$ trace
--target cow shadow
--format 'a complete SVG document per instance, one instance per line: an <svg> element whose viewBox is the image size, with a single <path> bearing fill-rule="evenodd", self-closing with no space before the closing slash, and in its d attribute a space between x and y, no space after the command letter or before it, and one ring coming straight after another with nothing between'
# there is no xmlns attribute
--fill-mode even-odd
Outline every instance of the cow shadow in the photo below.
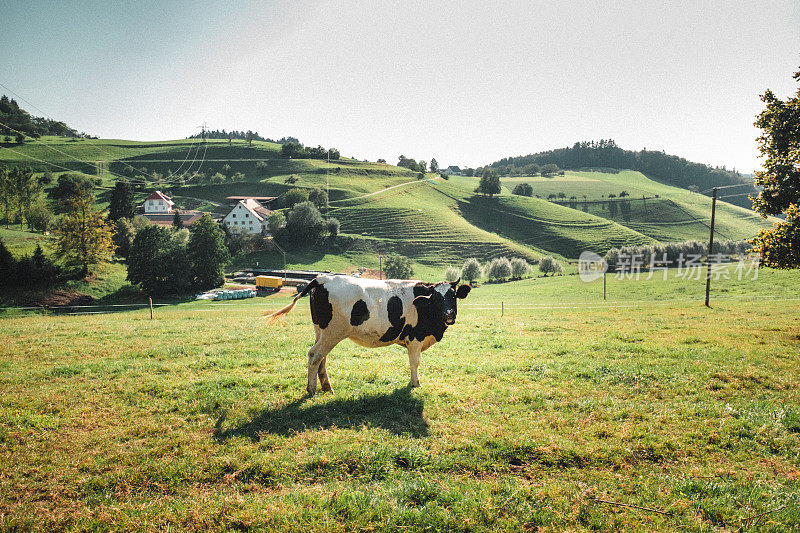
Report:
<svg viewBox="0 0 800 533"><path fill-rule="evenodd" d="M221 443L233 437L244 437L256 442L265 434L287 436L305 431L318 429L376 427L385 429L396 435L405 435L417 438L427 436L429 426L423 415L424 401L412 395L410 385L386 394L365 395L357 398L339 399L303 407L310 397L304 396L284 406L262 410L249 420L227 428L223 428L226 418L226 413L222 413L215 424L214 438Z"/></svg>

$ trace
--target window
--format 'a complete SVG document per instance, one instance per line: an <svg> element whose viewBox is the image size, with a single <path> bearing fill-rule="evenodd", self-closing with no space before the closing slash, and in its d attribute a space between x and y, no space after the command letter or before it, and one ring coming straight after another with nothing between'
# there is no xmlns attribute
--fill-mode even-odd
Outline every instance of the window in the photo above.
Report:
<svg viewBox="0 0 800 533"><path fill-rule="evenodd" d="M249 218L249 214L247 212L245 215L246 218Z"/></svg>
<svg viewBox="0 0 800 533"><path fill-rule="evenodd" d="M236 218L236 214L232 214L232 218Z"/></svg>

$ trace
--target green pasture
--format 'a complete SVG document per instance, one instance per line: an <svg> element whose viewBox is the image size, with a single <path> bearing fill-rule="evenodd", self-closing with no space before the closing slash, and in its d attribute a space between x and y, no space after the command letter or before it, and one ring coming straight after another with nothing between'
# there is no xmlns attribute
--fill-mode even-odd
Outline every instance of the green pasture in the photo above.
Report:
<svg viewBox="0 0 800 533"><path fill-rule="evenodd" d="M458 319L441 342L423 354L420 389L408 389L407 354L397 346L369 351L346 340L332 352L328 365L334 393L305 397L306 352L314 339L306 299L283 322L270 325L260 315L287 302L286 295L235 302L198 302L157 307L152 321L147 310L80 316L40 315L0 318L0 525L2 529L372 531L422 530L457 531L721 530L782 531L800 528L800 392L798 273L763 270L757 280L731 284L729 297L715 299L710 310L696 300L702 280L608 280L610 300L603 304L598 282L583 284L575 275L478 286L460 305ZM686 285L685 300L674 299L677 288ZM508 304L500 316L499 300Z"/></svg>

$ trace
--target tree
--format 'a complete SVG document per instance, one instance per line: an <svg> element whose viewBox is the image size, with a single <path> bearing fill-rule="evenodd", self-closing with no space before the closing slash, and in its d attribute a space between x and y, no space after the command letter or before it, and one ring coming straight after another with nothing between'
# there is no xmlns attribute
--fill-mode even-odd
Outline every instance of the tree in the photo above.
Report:
<svg viewBox="0 0 800 533"><path fill-rule="evenodd" d="M512 272L512 277L516 279L520 279L528 275L531 271L531 267L528 262L524 259L520 258L513 258L510 260Z"/></svg>
<svg viewBox="0 0 800 533"><path fill-rule="evenodd" d="M493 258L486 266L485 275L490 279L500 281L510 278L512 274L511 262L505 257Z"/></svg>
<svg viewBox="0 0 800 533"><path fill-rule="evenodd" d="M693 193L699 193L700 190L698 186L693 184L687 187L688 190Z"/></svg>
<svg viewBox="0 0 800 533"><path fill-rule="evenodd" d="M185 227L184 226L183 220L180 214L179 210L176 209L174 213L173 222L172 221L172 226L177 229L181 229Z"/></svg>
<svg viewBox="0 0 800 533"><path fill-rule="evenodd" d="M410 279L414 273L412 264L409 258L395 254L391 254L386 259L384 263L384 271L386 278L393 279Z"/></svg>
<svg viewBox="0 0 800 533"><path fill-rule="evenodd" d="M53 202L56 212L60 213L69 210L72 200L80 194L88 195L92 195L95 185L93 179L89 177L74 173L63 173L58 177L56 186L52 188L48 191L48 195Z"/></svg>
<svg viewBox="0 0 800 533"><path fill-rule="evenodd" d="M94 196L80 191L70 202L70 210L64 215L56 232L56 249L58 254L81 266L81 275L87 275L89 267L109 260L113 251L112 236L112 231L100 212L94 210Z"/></svg>
<svg viewBox="0 0 800 533"><path fill-rule="evenodd" d="M445 280L449 282L453 282L457 280L461 277L461 273L459 269L455 267L449 266L445 271Z"/></svg>
<svg viewBox="0 0 800 533"><path fill-rule="evenodd" d="M340 229L340 222L338 219L331 217L326 220L326 227L329 237L334 238L338 236Z"/></svg>
<svg viewBox="0 0 800 533"><path fill-rule="evenodd" d="M316 206L320 209L328 207L328 195L326 191L319 187L314 187L308 194L308 200L312 202Z"/></svg>
<svg viewBox="0 0 800 533"><path fill-rule="evenodd" d="M533 195L533 191L532 186L528 183L520 183L515 186L512 192L513 194L518 195L527 196L529 197Z"/></svg>
<svg viewBox="0 0 800 533"><path fill-rule="evenodd" d="M461 276L469 282L471 283L480 277L481 273L481 266L478 260L474 258L469 258L471 259L467 259L462 267Z"/></svg>
<svg viewBox="0 0 800 533"><path fill-rule="evenodd" d="M6 225L8 229L11 219L11 209L15 201L14 185L9 170L5 168L0 168L0 202L3 206Z"/></svg>
<svg viewBox="0 0 800 533"><path fill-rule="evenodd" d="M33 201L25 213L25 217L31 227L37 231L46 232L53 226L55 219L53 212L49 208L46 202L40 194L35 201Z"/></svg>
<svg viewBox="0 0 800 533"><path fill-rule="evenodd" d="M292 239L308 242L315 242L320 240L325 230L325 223L319 211L313 203L309 201L305 201L296 205L288 214L286 225L286 229Z"/></svg>
<svg viewBox="0 0 800 533"><path fill-rule="evenodd" d="M286 219L283 213L279 211L273 211L267 218L267 224L269 232L274 235L281 229L286 226Z"/></svg>
<svg viewBox="0 0 800 533"><path fill-rule="evenodd" d="M190 267L185 240L185 230L173 232L152 223L138 231L131 245L128 260L128 274L127 278L130 282L138 285L150 295L184 293L190 289L190 277L187 273Z"/></svg>
<svg viewBox="0 0 800 533"><path fill-rule="evenodd" d="M30 207L34 198L38 195L41 189L41 185L35 177L32 170L26 167L16 167L11 172L11 177L13 182L14 192L17 200L19 219L20 217L20 228L21 230L25 215Z"/></svg>
<svg viewBox="0 0 800 533"><path fill-rule="evenodd" d="M126 179L120 179L115 184L115 186L111 193L109 208L109 219L116 220L123 218L132 219L135 215L135 206L132 187Z"/></svg>
<svg viewBox="0 0 800 533"><path fill-rule="evenodd" d="M563 268L560 263L551 256L543 256L539 262L539 269L546 277L548 273L554 274L563 272Z"/></svg>
<svg viewBox="0 0 800 533"><path fill-rule="evenodd" d="M298 188L292 188L285 192L282 199L285 208L291 208L300 203L307 201L309 197L309 194L307 190Z"/></svg>
<svg viewBox="0 0 800 533"><path fill-rule="evenodd" d="M129 256L131 246L135 233L132 225L129 219L125 218L121 218L114 221L114 231L112 239L115 249L115 253L120 256L126 258Z"/></svg>
<svg viewBox="0 0 800 533"><path fill-rule="evenodd" d="M751 241L754 250L760 254L763 264L775 268L800 268L800 87L794 97L781 101L769 89L760 97L767 107L758 115L755 125L763 131L758 139L760 153L765 159L763 166L765 170L756 172L755 183L763 188L753 202L753 208L764 217L768 215L785 215L785 220L777 222L769 229L761 229L757 237ZM800 83L800 70L792 76Z"/></svg>
<svg viewBox="0 0 800 533"><path fill-rule="evenodd" d="M491 196L495 194L499 194L501 191L500 180L497 171L490 169L485 169L480 179L479 185L475 192L486 195Z"/></svg>
<svg viewBox="0 0 800 533"><path fill-rule="evenodd" d="M224 233L208 214L205 214L191 226L188 248L188 256L190 267L190 277L193 281L193 286L200 290L206 290L220 286L224 280L224 267L230 259L230 254L224 244Z"/></svg>
<svg viewBox="0 0 800 533"><path fill-rule="evenodd" d="M555 174L559 172L559 168L556 164L550 163L551 164L546 164L541 167L540 171L542 176L549 176Z"/></svg>
<svg viewBox="0 0 800 533"><path fill-rule="evenodd" d="M0 241L0 286L8 286L14 284L16 276L16 262L13 256L7 248L1 238Z"/></svg>
<svg viewBox="0 0 800 533"><path fill-rule="evenodd" d="M432 158L430 162L430 172L434 173L438 173L439 171L439 165L436 159Z"/></svg>

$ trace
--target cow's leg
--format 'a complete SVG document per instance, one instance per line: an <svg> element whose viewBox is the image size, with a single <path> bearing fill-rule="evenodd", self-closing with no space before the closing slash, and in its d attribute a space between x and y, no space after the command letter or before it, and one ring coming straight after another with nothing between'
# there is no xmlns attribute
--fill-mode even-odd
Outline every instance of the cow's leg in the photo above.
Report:
<svg viewBox="0 0 800 533"><path fill-rule="evenodd" d="M411 387L420 387L418 370L420 362L421 348L417 343L412 343L407 346L411 376Z"/></svg>
<svg viewBox="0 0 800 533"><path fill-rule="evenodd" d="M321 370L327 355L338 343L341 339L326 340L324 333L320 338L311 348L308 353L308 379L307 392L311 395L315 394L317 386L317 377ZM330 390L330 382L326 379L323 381L328 383L328 390ZM323 391L325 389L323 383ZM325 375L327 379L326 371Z"/></svg>
<svg viewBox="0 0 800 533"><path fill-rule="evenodd" d="M322 360L319 366L318 372L318 376L320 384L321 390L324 392L332 392L330 381L326 370L327 354Z"/></svg>

